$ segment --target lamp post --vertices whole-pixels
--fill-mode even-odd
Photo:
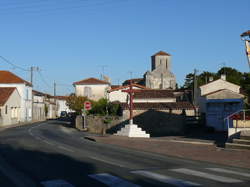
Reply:
[[[250,30],[249,30],[245,32],[240,35],[242,40],[245,42],[246,52],[247,57],[248,61],[249,68],[250,70]]]

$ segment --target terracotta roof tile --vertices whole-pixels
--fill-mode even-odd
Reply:
[[[53,96],[53,98],[60,100],[66,100],[70,97],[68,96]]]
[[[110,83],[105,81],[94,78],[89,78],[79,81],[73,83],[73,85],[79,85],[84,84],[82,85],[89,84],[110,84]]]
[[[0,106],[2,106],[6,103],[8,99],[16,88],[14,87],[0,87]]]
[[[179,110],[186,109],[194,109],[193,105],[191,103],[187,102],[171,102],[167,103],[135,103],[133,104],[133,108],[136,110],[140,110],[157,109],[181,109]],[[121,106],[122,108],[127,110],[128,108],[128,104],[126,103],[121,103]]]
[[[1,83],[4,84],[10,84],[21,83],[25,83],[27,85],[31,86],[31,82],[30,84],[29,82],[24,80],[11,72],[7,71],[0,71],[0,85]]]
[[[245,36],[249,36],[250,34],[250,30],[247,31],[241,34],[241,37]]]
[[[120,90],[127,88],[129,88],[129,85],[124,85],[126,86],[121,86],[114,88],[110,88],[112,89],[108,91],[110,92]],[[143,89],[149,89],[144,86],[137,84],[132,83],[132,86],[135,87]]]
[[[149,98],[174,98],[175,96],[173,91],[171,90],[140,90],[140,91],[135,93],[134,96],[134,98],[138,99]]]
[[[172,56],[170,54],[163,51],[160,51],[158,52],[152,56]]]
[[[145,86],[145,83],[143,78],[137,78],[133,79],[125,80],[122,84],[123,86],[128,85],[130,84],[130,80],[133,82],[131,83],[138,84],[144,86]]]

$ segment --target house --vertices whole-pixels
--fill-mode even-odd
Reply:
[[[183,91],[175,91],[171,89],[149,89],[144,86],[137,84],[132,83],[132,88],[134,89],[138,89],[138,91],[134,93],[134,103],[166,103],[182,101],[187,101],[184,96],[186,93]],[[111,88],[108,92],[108,98],[110,102],[115,102],[126,103],[128,100],[128,93],[122,91],[129,89],[129,85],[124,85],[126,86],[111,86]]]
[[[66,111],[68,114],[68,112],[72,112],[66,104],[66,99],[67,101],[68,96],[54,96],[54,97],[56,100],[56,113],[57,117],[60,117],[62,111]]]
[[[106,81],[101,80],[94,78],[90,78],[79,81],[73,83],[73,84],[75,88],[75,92],[76,96],[84,96],[89,98],[89,99],[97,101],[98,100],[101,98],[106,98],[107,96],[107,91],[110,87],[110,83]]]
[[[108,91],[107,97],[110,102],[118,102],[122,103],[127,102],[128,98],[128,93],[122,91],[125,90],[129,89],[129,85],[124,85],[126,86],[111,86],[111,87]],[[133,89],[147,89],[145,88],[147,87],[143,86],[136,84],[133,83],[132,86]]]
[[[45,94],[41,92],[34,90],[32,91],[33,95],[33,112],[32,117],[33,115],[33,121],[41,121],[46,120],[45,105]]]
[[[29,82],[24,80],[16,75],[8,71],[0,71],[0,87],[11,87],[16,88],[21,98],[20,115],[20,121],[23,122],[31,121],[32,119],[32,86]]]
[[[57,116],[57,112],[56,99],[52,96],[48,94],[45,94],[45,111],[46,119],[55,119]]]
[[[21,112],[21,97],[16,88],[14,87],[0,87],[0,126],[5,126],[7,125],[16,124],[20,122]]]
[[[243,101],[245,96],[241,94],[240,93],[240,86],[237,85],[226,81],[226,77],[223,75],[220,79],[213,81],[199,87],[198,100],[199,112],[204,114],[206,117],[206,125],[214,128],[215,130],[220,131],[227,131],[228,127],[226,123],[225,122],[225,118],[231,114],[240,110],[243,108]]]

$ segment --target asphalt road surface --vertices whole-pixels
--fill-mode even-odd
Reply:
[[[68,127],[65,122],[55,121],[48,121],[40,123],[8,129],[0,132],[0,172],[9,178],[12,183],[5,183],[0,181],[0,186],[36,186],[55,187],[59,186],[68,187],[77,186],[81,187],[86,186],[107,186],[122,187],[129,186],[133,187],[140,186],[228,186],[233,187],[250,186],[250,170],[207,163],[165,156],[122,148],[116,146],[103,144],[83,139],[87,134]]]

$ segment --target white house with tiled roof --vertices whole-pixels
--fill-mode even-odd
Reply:
[[[75,82],[73,84],[75,88],[75,92],[76,96],[83,96],[87,97],[92,100],[96,100],[96,101],[102,98],[107,98],[107,91],[108,91],[110,87],[110,83],[105,81],[94,78],[88,78],[83,80]]]
[[[32,119],[32,86],[29,82],[24,80],[11,72],[7,71],[0,71],[0,87],[15,87],[20,95],[21,99],[20,117],[20,121],[22,122],[31,121]]]
[[[0,127],[3,126],[11,125],[12,124],[16,124],[20,122],[20,118],[21,102],[21,98],[16,88],[12,87],[0,87]]]
[[[228,129],[227,125],[225,122],[225,118],[231,114],[238,111],[242,109],[243,105],[244,95],[240,94],[240,86],[237,85],[226,81],[226,77],[223,75],[220,79],[213,81],[212,81],[207,84],[200,86],[199,91],[198,102],[200,113],[201,113],[205,114],[206,118],[206,122],[207,126],[213,127],[215,130],[220,131],[227,131]]]

